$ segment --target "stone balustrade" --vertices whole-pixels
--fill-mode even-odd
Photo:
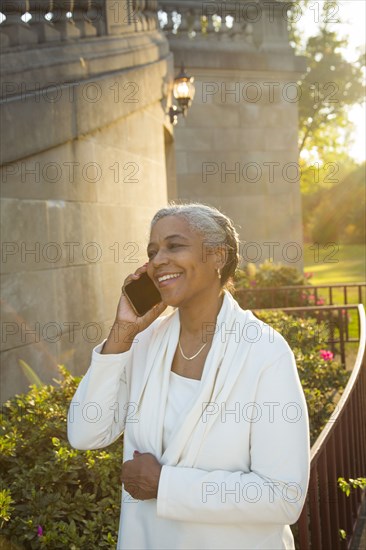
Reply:
[[[134,32],[154,30],[158,28],[157,9],[157,1],[153,0],[4,0],[0,6],[0,12],[2,16],[0,27],[0,45],[3,51],[9,48],[20,47],[26,48],[35,47],[39,44],[60,41],[69,41],[106,35],[117,35]]]
[[[254,1],[245,0],[239,1],[206,1],[200,2],[189,0],[159,0],[159,19],[161,28],[169,35],[169,39],[185,37],[197,41],[209,41],[214,39],[216,43],[221,42],[231,44],[236,42],[248,46],[252,49],[289,49],[288,28],[289,19],[288,12],[291,6],[290,2],[286,3],[274,1],[264,1],[260,0]]]

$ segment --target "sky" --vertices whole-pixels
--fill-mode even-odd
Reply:
[[[339,11],[334,10],[334,14],[329,18],[333,20],[329,24],[330,28],[335,31],[342,37],[348,37],[349,43],[348,47],[344,52],[344,56],[351,62],[358,58],[359,50],[365,51],[365,36],[366,4],[366,0],[344,0],[339,3]],[[357,105],[351,108],[349,114],[350,120],[355,123],[354,142],[350,148],[349,154],[361,163],[366,157],[365,153],[366,145],[365,137],[366,135],[366,102],[361,106]],[[299,24],[306,37],[316,33],[317,26],[317,22],[321,16],[322,1],[317,0],[309,3],[308,9],[303,11]]]

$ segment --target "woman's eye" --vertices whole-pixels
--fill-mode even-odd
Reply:
[[[177,243],[172,243],[167,245],[167,248],[170,249],[176,248],[185,246]],[[156,253],[156,251],[149,251],[147,255],[149,259],[150,260]]]

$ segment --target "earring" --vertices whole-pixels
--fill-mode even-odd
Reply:
[[[216,269],[218,276],[218,277],[221,281],[221,273],[219,268],[217,268],[217,271]]]

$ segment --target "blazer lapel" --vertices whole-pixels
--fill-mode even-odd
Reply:
[[[168,357],[163,357],[167,353],[171,352],[174,345],[174,340],[176,339],[174,350],[175,350],[178,341],[179,333],[179,311],[177,309],[164,319],[160,325],[157,331],[153,336],[152,340],[149,345],[147,353],[147,364],[144,373],[139,391],[135,398],[139,406],[144,393],[152,368],[162,360],[165,359],[168,361]],[[178,326],[178,333],[177,330],[177,324]]]

